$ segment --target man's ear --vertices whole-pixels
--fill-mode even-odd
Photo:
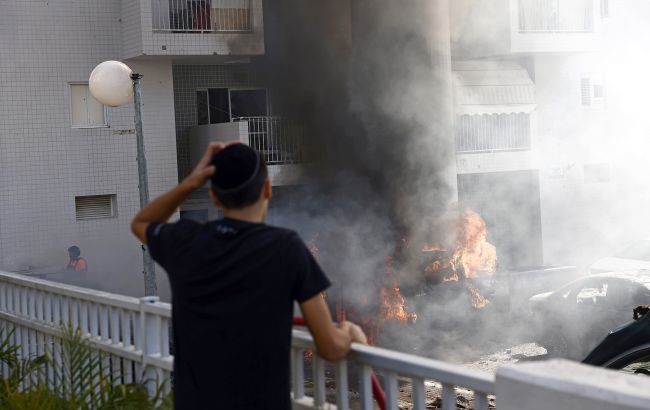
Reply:
[[[212,189],[210,189],[208,190],[210,198],[213,204],[218,208],[224,209],[223,208],[223,206],[218,198]]]
[[[264,184],[263,189],[263,198],[268,200],[272,198],[273,194],[272,189],[272,185],[270,179],[267,177]]]

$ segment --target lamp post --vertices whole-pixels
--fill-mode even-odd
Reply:
[[[127,103],[133,98],[135,114],[134,118],[136,136],[140,208],[144,207],[149,202],[148,179],[144,144],[142,124],[141,101],[141,83],[142,75],[134,72],[125,64],[117,61],[109,60],[97,65],[90,75],[89,82],[89,89],[93,96],[104,105],[115,107],[121,106]],[[157,292],[154,263],[146,247],[142,245],[145,296],[155,296]]]

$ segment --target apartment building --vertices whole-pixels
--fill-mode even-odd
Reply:
[[[637,139],[641,127],[625,126],[622,111],[642,117],[635,102],[616,94],[631,87],[645,89],[638,77],[640,51],[631,30],[642,31],[640,21],[635,15],[647,15],[647,6],[640,3],[599,0],[506,0],[487,2],[467,0],[451,2],[452,49],[455,105],[455,128],[460,202],[480,211],[488,223],[491,239],[498,246],[501,267],[516,268],[544,265],[586,264],[636,238],[646,236],[638,224],[630,220],[631,212],[641,213],[631,203],[648,203],[630,183],[633,178],[639,187],[640,160],[631,161],[634,144],[622,142]],[[614,52],[628,46],[627,61]],[[639,32],[636,36],[637,43],[648,34]],[[625,72],[636,76],[625,79]]]
[[[128,223],[139,207],[133,107],[105,108],[88,94],[87,77],[97,63],[110,59],[121,60],[143,75],[143,113],[150,196],[157,196],[188,174],[207,141],[238,139],[264,151],[278,193],[276,202],[281,207],[293,201],[290,187],[302,182],[312,158],[305,148],[308,128],[283,116],[271,83],[258,64],[267,53],[267,41],[286,42],[293,53],[274,57],[299,66],[301,54],[309,55],[312,39],[300,39],[288,32],[283,38],[265,39],[265,17],[271,25],[288,27],[306,18],[326,35],[332,46],[323,54],[336,56],[341,84],[362,83],[369,70],[378,78],[394,77],[396,82],[368,91],[361,97],[391,102],[391,94],[403,92],[402,71],[424,62],[431,72],[419,86],[433,87],[435,110],[418,103],[407,114],[421,118],[435,113],[438,148],[456,152],[448,184],[461,203],[480,212],[486,220],[503,268],[575,263],[575,253],[567,251],[567,246],[586,249],[585,261],[608,241],[595,241],[610,229],[615,216],[592,204],[611,204],[611,197],[623,195],[614,183],[629,178],[623,153],[612,160],[612,132],[619,132],[615,119],[625,110],[625,99],[611,101],[603,50],[617,49],[620,43],[602,39],[617,29],[614,23],[628,7],[623,0],[456,0],[432,5],[413,1],[409,10],[388,1],[381,4],[387,15],[401,18],[378,18],[376,2],[340,0],[324,3],[277,2],[272,8],[258,0],[92,0],[82,3],[29,0],[0,4],[0,268],[31,273],[51,272],[66,265],[68,245],[78,245],[89,264],[91,286],[136,295],[142,293],[141,248],[129,233]],[[411,62],[414,51],[386,43],[376,29],[391,27],[406,39],[413,35],[404,21],[432,22],[433,29],[423,44],[430,56]],[[206,190],[201,190],[183,205],[178,216],[204,221],[219,216],[209,203]],[[316,94],[321,90],[309,88],[327,74],[305,63],[294,85]],[[397,105],[391,110],[370,113],[375,125],[399,123],[402,118],[382,118],[402,111]],[[165,276],[158,272],[161,295],[169,293]],[[351,59],[368,63],[347,72]],[[404,63],[381,66],[388,59]],[[616,205],[617,213],[632,209]],[[302,8],[293,18],[287,11]]]
[[[143,121],[150,195],[154,197],[175,185],[188,171],[190,164],[189,130],[195,125],[197,100],[203,96],[202,110],[212,96],[217,100],[210,105],[216,110],[231,106],[232,110],[226,113],[210,110],[200,112],[202,122],[210,123],[238,117],[269,117],[265,107],[263,91],[250,68],[250,58],[264,53],[262,0],[102,0],[50,2],[37,0],[0,3],[0,265],[5,270],[44,274],[62,269],[67,261],[67,247],[78,245],[89,264],[88,284],[105,290],[138,295],[142,294],[141,247],[129,232],[130,220],[139,208],[138,181],[133,105],[116,108],[104,107],[90,95],[87,84],[90,71],[104,60],[121,60],[143,75]],[[160,294],[169,295],[165,275],[158,271]],[[248,122],[239,124],[246,134]]]

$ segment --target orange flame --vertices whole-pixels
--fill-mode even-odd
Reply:
[[[451,273],[449,273],[442,278],[443,282],[456,282],[466,278],[475,278],[481,275],[493,275],[496,269],[497,256],[495,247],[487,241],[487,229],[485,221],[479,214],[468,209],[462,212],[452,226],[455,238],[452,252],[439,245],[424,244],[421,252],[442,252],[448,255],[446,259],[436,260],[425,268],[425,272],[430,274],[438,272],[444,269],[449,269]],[[470,296],[472,306],[478,310],[486,306],[491,302],[482,295],[477,287],[469,282],[465,282],[466,288]]]
[[[386,320],[394,320],[411,324],[417,320],[417,314],[413,312],[410,313],[406,311],[404,304],[405,304],[405,300],[401,294],[400,290],[396,283],[393,283],[391,287],[385,287],[380,290],[380,305],[379,309],[380,317]]]
[[[442,280],[444,281],[456,281],[460,280],[459,271],[463,274],[464,278],[474,278],[482,274],[491,275],[495,272],[497,259],[496,248],[487,241],[487,228],[485,222],[479,214],[471,210],[464,210],[452,225],[455,239],[453,249],[449,258],[445,260],[437,260],[431,263],[424,271],[429,272],[436,272],[444,268],[451,268],[453,273]],[[444,247],[438,245],[425,244],[421,252],[450,252]]]
[[[470,296],[472,307],[476,309],[481,309],[487,306],[491,302],[487,298],[483,296],[475,285],[467,281],[465,284]]]

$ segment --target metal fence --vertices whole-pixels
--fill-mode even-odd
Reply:
[[[594,28],[594,0],[519,0],[518,4],[519,8],[519,31],[523,33],[528,32],[593,32]]]
[[[274,165],[300,163],[307,162],[309,158],[308,151],[305,141],[303,129],[299,124],[285,118],[269,116],[264,116],[260,117],[243,117],[233,118],[234,122],[244,121],[248,123],[249,145],[261,152],[264,156],[267,164]]]
[[[167,31],[179,33],[226,32],[248,32],[252,31],[251,14],[251,0],[152,0],[152,23],[154,31]]]
[[[166,381],[164,389],[169,392],[173,358],[170,352],[170,338],[169,323],[172,307],[153,298],[140,299],[97,291],[0,271],[0,327],[15,329],[10,342],[21,347],[20,353],[23,358],[44,354],[48,346],[55,346],[53,360],[60,361],[60,326],[67,323],[79,328],[94,348],[103,353],[103,364],[106,374],[111,374],[114,383],[127,383],[148,379],[152,395],[156,380]],[[371,367],[383,378],[386,392],[387,409],[397,409],[399,383],[404,383],[405,377],[412,389],[412,398],[415,410],[426,409],[426,389],[434,380],[442,384],[443,409],[456,409],[455,386],[471,389],[475,394],[475,409],[488,409],[488,395],[494,394],[494,377],[458,366],[411,355],[368,346],[355,345],[347,359],[326,366],[335,366],[335,379],[328,382],[329,389],[334,382],[337,409],[349,409],[348,365],[358,367],[361,409],[374,409],[370,377]],[[326,401],[325,371],[326,362],[314,354],[311,360],[313,396],[306,396],[306,390],[304,350],[314,348],[311,336],[303,331],[294,329],[292,343],[293,409],[322,408]],[[6,377],[8,369],[4,366],[0,369],[2,377]]]
[[[495,114],[473,115],[461,115],[456,118],[455,130],[456,142],[456,151],[460,153],[483,152],[527,150],[531,148],[531,138],[530,115],[523,113],[517,114]]]
[[[164,383],[164,391],[169,393],[173,359],[170,353],[170,328],[171,310],[169,304],[158,302],[158,298],[136,298],[112,294],[0,271],[0,328],[13,330],[10,341],[12,345],[20,346],[19,354],[23,359],[48,353],[57,367],[62,361],[61,340],[62,325],[69,325],[80,330],[94,349],[101,353],[101,365],[103,374],[109,375],[115,384],[147,381],[149,391],[153,394],[157,383]],[[47,369],[47,382],[50,386],[56,383],[52,369]],[[4,364],[0,370],[2,377],[8,377],[9,368]]]
[[[411,390],[410,398],[414,410],[427,410],[427,390],[436,384],[442,385],[442,410],[453,410],[457,408],[457,398],[456,387],[472,390],[474,394],[474,410],[489,410],[488,396],[494,394],[495,388],[494,376],[479,371],[471,370],[455,365],[412,355],[364,345],[354,345],[347,359],[333,364],[335,379],[327,382],[327,387],[334,390],[336,409],[350,409],[348,367],[357,367],[360,405],[362,410],[375,410],[371,382],[371,371],[376,372],[383,380],[383,386],[386,396],[386,410],[398,410],[399,390]],[[292,374],[294,409],[322,408],[327,404],[326,385],[326,362],[314,354],[311,360],[313,396],[306,396],[304,387],[305,375],[304,352],[308,349],[315,349],[311,336],[304,331],[294,330],[292,345]]]

